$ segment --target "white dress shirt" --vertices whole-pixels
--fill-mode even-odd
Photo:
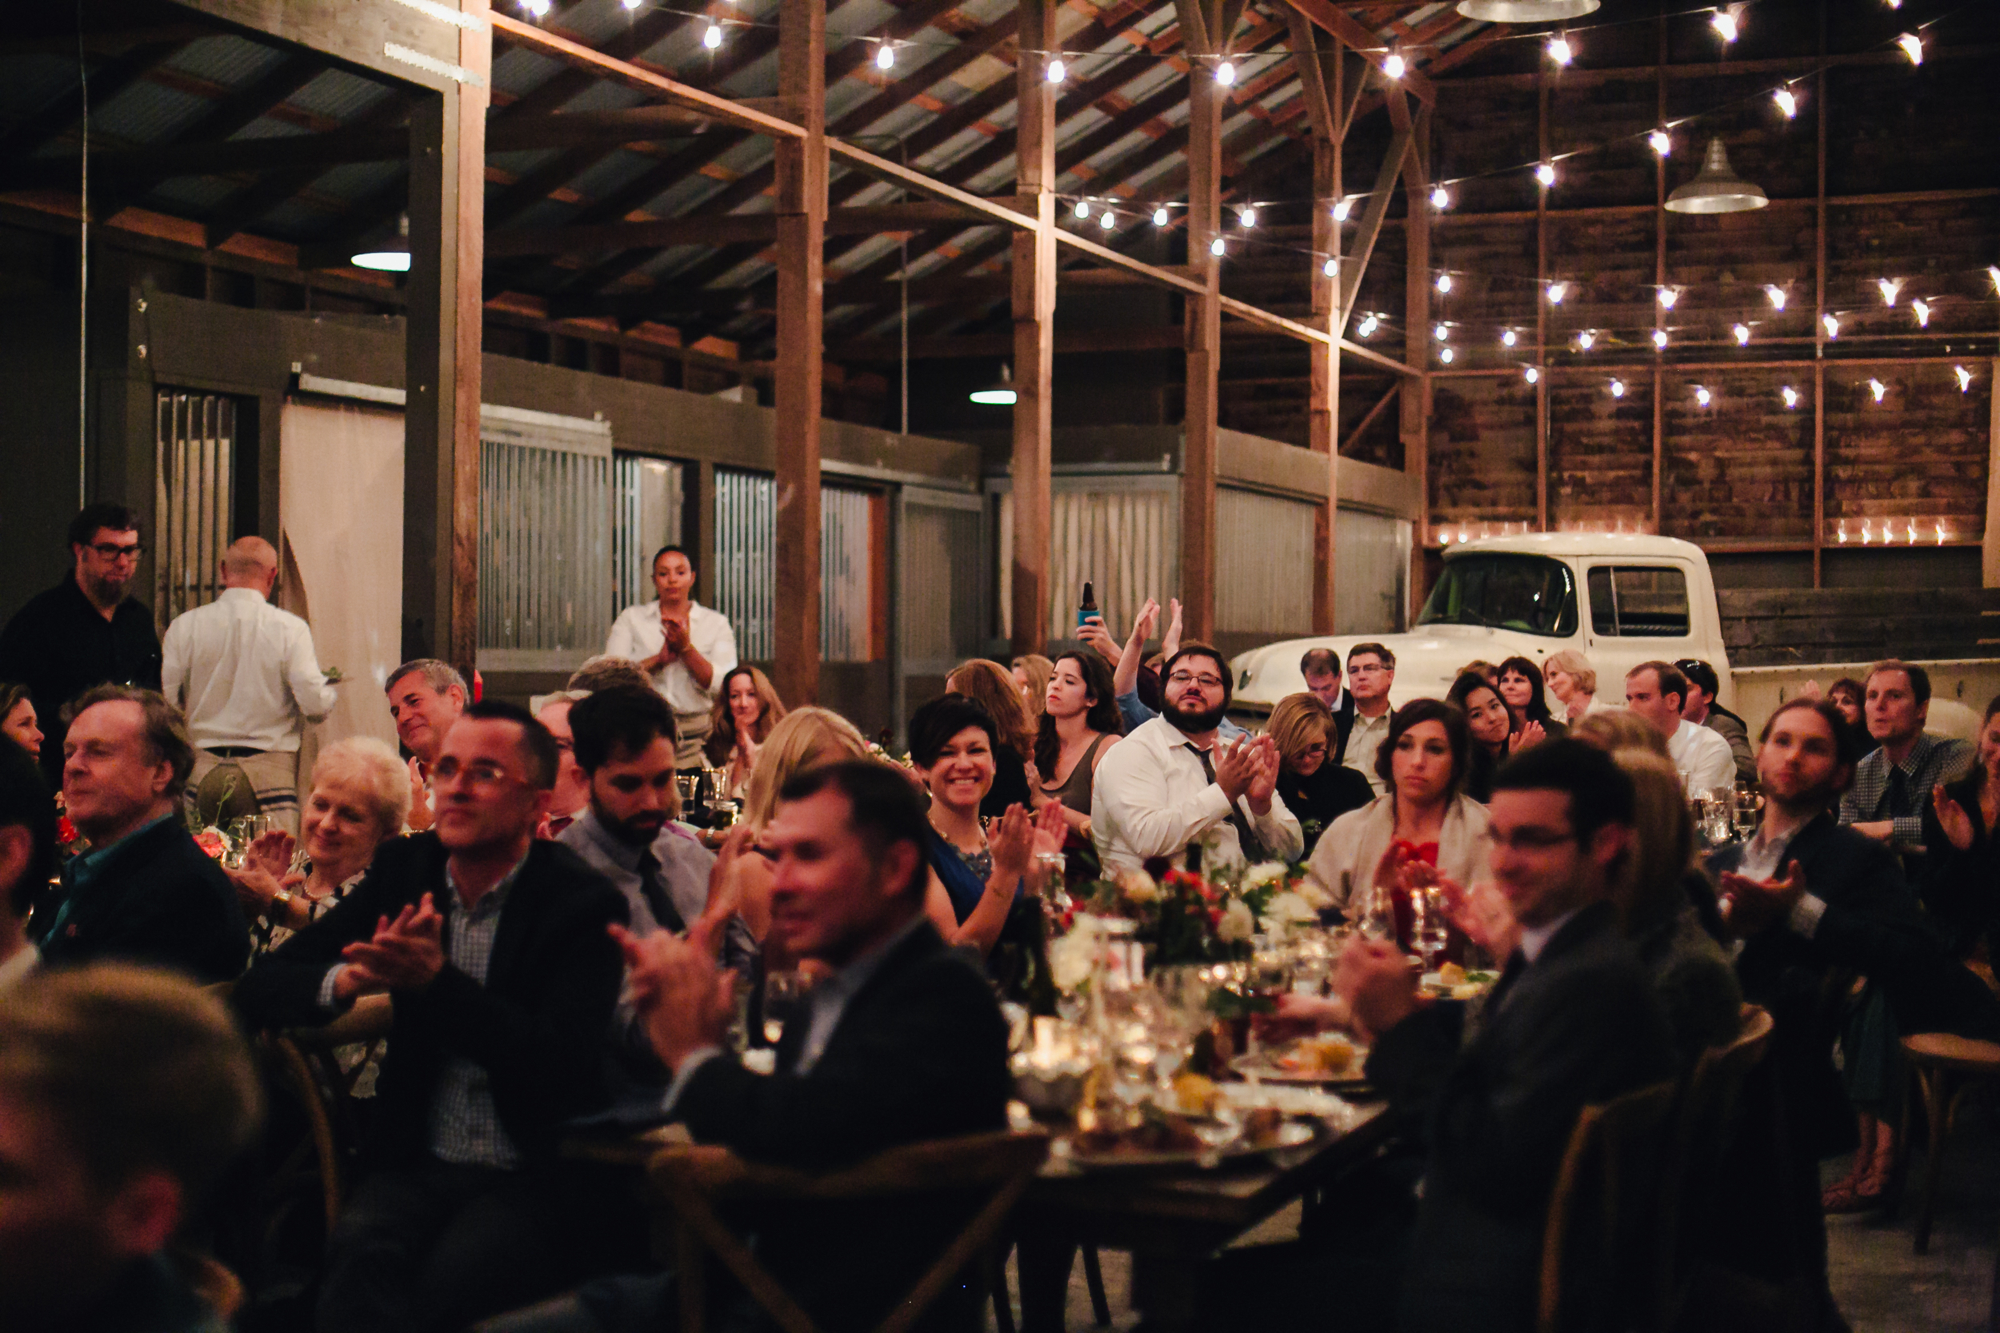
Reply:
[[[712,707],[715,691],[726,674],[738,664],[737,650],[732,628],[725,616],[698,603],[690,603],[689,640],[693,649],[709,662],[713,670],[708,688],[698,684],[684,662],[675,660],[653,673],[655,685],[677,714],[707,713]],[[644,662],[662,650],[665,640],[658,599],[627,608],[612,625],[605,653]]]
[[[199,748],[238,747],[261,751],[290,752],[298,750],[304,723],[321,721],[333,710],[338,696],[321,672],[306,621],[268,603],[262,594],[251,588],[228,588],[212,603],[186,611],[170,624],[163,642],[162,688],[167,699],[185,711],[192,741]]]
[[[1708,727],[1682,719],[1675,732],[1666,742],[1669,755],[1681,777],[1686,792],[1689,796],[1718,787],[1733,788],[1736,775],[1734,760],[1727,740]]]
[[[1343,759],[1344,766],[1360,773],[1366,778],[1377,798],[1388,792],[1388,782],[1377,773],[1376,764],[1380,747],[1386,739],[1393,709],[1387,709],[1378,717],[1372,719],[1361,713],[1357,706]]]
[[[1187,736],[1162,717],[1143,724],[1105,754],[1093,774],[1092,834],[1105,870],[1137,869],[1151,857],[1178,858],[1190,843],[1212,833],[1217,839],[1216,853],[1223,861],[1240,865],[1245,859],[1235,827],[1229,822],[1230,802],[1221,788],[1208,777]],[[1262,842],[1265,859],[1292,862],[1302,854],[1304,844],[1299,822],[1274,792],[1268,813],[1260,817],[1252,813],[1247,796],[1237,801],[1239,811]]]

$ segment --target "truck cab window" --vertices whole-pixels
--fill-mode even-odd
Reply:
[[[1577,626],[1576,588],[1570,567],[1562,562],[1533,554],[1483,553],[1448,559],[1417,624],[1468,624],[1555,637],[1573,635]]]
[[[1593,631],[1602,636],[1639,637],[1687,637],[1692,630],[1685,572],[1674,566],[1594,566],[1587,571],[1587,583]]]

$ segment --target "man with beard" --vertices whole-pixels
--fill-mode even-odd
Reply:
[[[1231,864],[1297,860],[1304,848],[1299,822],[1275,793],[1280,761],[1275,741],[1266,736],[1220,744],[1216,733],[1231,698],[1231,674],[1219,651],[1205,643],[1185,643],[1166,664],[1162,714],[1132,731],[1098,766],[1093,781],[1093,836],[1105,870],[1139,869],[1147,860],[1162,858],[1178,862],[1193,844],[1209,843],[1218,859]]]
[[[68,535],[73,564],[69,578],[27,602],[0,632],[0,679],[27,684],[44,736],[40,754],[44,775],[53,787],[60,782],[64,751],[63,706],[94,685],[116,682],[156,690],[161,686],[162,652],[149,607],[127,595],[135,579],[143,551],[138,513],[122,505],[99,503],[86,506],[72,522]]]
[[[458,670],[438,659],[416,659],[398,666],[385,682],[385,691],[401,745],[410,752],[409,773],[412,798],[407,822],[412,832],[430,829],[433,815],[429,786],[430,770],[441,752],[446,732],[464,711],[472,696]]]

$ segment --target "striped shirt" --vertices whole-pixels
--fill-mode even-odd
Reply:
[[[505,1169],[518,1168],[523,1158],[500,1122],[486,1068],[466,1057],[456,1054],[444,1061],[431,1104],[430,1141],[433,1153],[445,1162]],[[465,907],[449,868],[445,872],[450,901],[446,924],[445,950],[447,962],[483,986],[487,980],[493,944],[506,900],[522,865],[518,864],[470,909]]]

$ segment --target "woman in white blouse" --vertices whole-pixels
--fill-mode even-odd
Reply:
[[[1437,699],[1417,699],[1394,712],[1377,760],[1378,774],[1390,784],[1387,793],[1335,820],[1321,837],[1307,866],[1308,878],[1328,894],[1352,922],[1363,920],[1376,905],[1377,892],[1391,887],[1398,869],[1414,860],[1435,866],[1441,874],[1464,886],[1487,878],[1489,853],[1483,836],[1489,823],[1486,808],[1459,792],[1469,761],[1469,736],[1463,712]]]

